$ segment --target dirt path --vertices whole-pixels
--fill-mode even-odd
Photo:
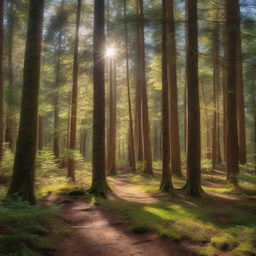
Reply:
[[[135,234],[132,230],[125,217],[112,212],[108,212],[102,209],[98,206],[93,206],[83,201],[73,201],[62,205],[61,215],[69,224],[74,231],[60,243],[54,256],[133,256],[173,256],[194,255],[190,252],[189,252],[178,243],[165,239],[160,238],[158,234],[154,232],[150,232],[142,234]],[[155,202],[157,199],[145,193],[134,193],[125,187],[130,183],[122,172],[118,179],[114,179],[114,189],[117,196],[128,200],[132,198],[133,201],[148,202]]]

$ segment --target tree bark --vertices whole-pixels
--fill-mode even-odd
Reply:
[[[11,183],[8,192],[9,196],[14,195],[19,197],[32,203],[36,202],[34,193],[35,165],[35,161],[37,142],[38,112],[38,100],[40,77],[40,68],[41,48],[44,4],[44,0],[30,0],[27,34],[27,39],[25,53],[23,86],[21,108],[20,123],[13,171]]]
[[[108,141],[107,150],[108,154],[107,161],[107,165],[108,175],[116,175],[116,123],[116,73],[115,60],[111,58],[110,59],[110,73],[109,94],[109,118],[108,137]]]
[[[139,4],[139,0],[136,0],[136,10],[137,20],[135,29],[136,31],[135,37],[135,41],[136,47],[135,45],[136,55],[135,65],[136,79],[136,97],[135,118],[135,133],[137,144],[136,142],[137,154],[137,161],[142,162],[144,158],[143,145],[143,140],[142,119],[142,106],[141,85],[141,77],[140,72],[141,74],[140,67],[140,53],[141,49],[140,38],[140,22],[139,9],[140,11]]]
[[[152,162],[151,142],[150,139],[150,129],[148,109],[148,104],[147,93],[145,69],[145,53],[144,30],[144,19],[143,4],[143,0],[138,0],[139,6],[138,10],[139,26],[139,71],[141,95],[141,107],[142,115],[141,113],[142,123],[143,146],[143,153],[144,161],[143,172],[147,174],[153,175]]]
[[[170,107],[169,109],[170,103],[170,85],[168,79],[168,39],[169,25],[168,15],[169,17],[168,10],[168,0],[162,0],[162,153],[162,177],[160,187],[161,191],[169,192],[173,190],[171,179],[170,160],[170,129],[169,125],[170,121]]]
[[[12,152],[16,151],[15,150],[15,124],[14,111],[12,99],[14,93],[14,89],[13,87],[14,83],[13,70],[13,45],[14,23],[14,6],[13,1],[9,1],[9,13],[7,21],[8,23],[8,50],[7,54],[8,70],[7,70],[9,93],[7,109],[6,121],[6,125],[5,140],[8,144]]]
[[[126,4],[126,0],[124,0],[124,5],[125,33],[125,48],[126,68],[126,76],[127,94],[128,100],[129,120],[129,164],[133,172],[137,171],[136,170],[135,152],[134,139],[133,120],[132,110],[131,101],[130,84],[129,65],[129,61],[128,42],[128,27],[126,17],[127,19]]]
[[[237,29],[237,74],[237,82],[236,80],[237,86],[237,110],[238,130],[239,152],[239,159],[241,164],[245,164],[246,162],[246,142],[245,121],[245,109],[244,105],[243,78],[243,66],[242,47],[241,32],[240,25],[239,25]],[[240,8],[239,1],[236,1],[236,2],[238,6],[237,7],[239,22],[240,23]]]
[[[94,0],[94,29],[93,42],[94,40],[93,49],[93,84],[94,94],[93,117],[93,157],[92,162],[93,166],[92,179],[92,183],[91,187],[88,191],[99,196],[106,197],[110,189],[109,189],[106,178],[105,169],[105,81],[104,77],[105,71],[105,62],[104,58],[105,42],[105,38],[104,25],[105,21],[104,14],[104,0]]]
[[[53,152],[56,159],[60,158],[59,157],[60,151],[59,147],[60,145],[60,131],[59,108],[59,96],[60,78],[60,74],[61,58],[62,40],[62,36],[63,32],[61,27],[59,32],[58,39],[58,43],[57,56],[57,60],[55,68],[56,77],[55,78],[55,90],[54,109],[54,129],[53,148]],[[64,1],[65,0],[62,0],[60,8],[62,12],[63,9]]]
[[[67,178],[69,178],[73,181],[75,181],[75,163],[74,154],[73,154],[76,147],[76,138],[77,116],[77,105],[78,83],[78,74],[79,70],[78,63],[78,59],[79,37],[79,32],[80,24],[81,10],[82,0],[78,0],[77,5],[76,29],[74,47],[73,71],[73,82],[72,89],[71,106],[71,110],[70,131],[70,137],[69,148],[71,156],[70,158],[69,156]]]
[[[187,178],[186,189],[188,194],[192,196],[196,196],[200,195],[201,191],[201,172],[200,168],[201,157],[200,134],[200,111],[198,77],[198,36],[197,13],[197,0],[186,0],[186,51],[186,70],[187,92],[187,106],[188,110],[187,125]]]
[[[212,149],[212,165],[215,170],[216,166],[216,165],[220,164],[221,160],[220,139],[220,129],[219,125],[220,113],[220,80],[220,45],[219,36],[220,38],[219,31],[219,10],[217,9],[215,17],[216,17],[216,24],[213,31],[213,53],[214,57],[213,66],[213,71],[214,75],[213,82],[214,86],[213,90],[214,106],[213,130]]]
[[[237,36],[239,25],[238,4],[238,0],[226,0],[225,3],[225,55],[226,59],[225,63],[226,69],[226,118],[227,150],[227,175],[228,181],[237,186],[237,180],[236,176],[239,171],[239,163],[238,165],[239,157],[238,130],[237,127],[237,87],[236,89],[237,81],[237,76],[235,75],[237,71],[237,54],[238,40]]]
[[[171,167],[172,173],[180,177],[182,176],[181,168],[180,147],[179,127],[178,112],[178,106],[177,83],[177,77],[176,54],[176,44],[175,33],[174,12],[173,8],[174,3],[173,0],[166,1],[166,13],[167,17],[166,18],[167,26],[166,30],[167,36],[167,51],[169,55],[167,59],[168,70],[167,71],[168,75],[169,91],[170,97],[169,104],[170,110],[169,114],[170,116],[169,120],[170,126],[170,136],[171,158]]]

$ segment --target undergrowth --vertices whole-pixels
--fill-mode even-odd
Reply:
[[[35,205],[30,205],[29,203],[19,200],[14,202],[5,200],[0,206],[0,256],[35,256],[40,255],[41,252],[55,250],[54,241],[60,236],[69,232],[68,228],[65,225],[58,217],[57,219],[58,209],[56,206],[46,207]]]

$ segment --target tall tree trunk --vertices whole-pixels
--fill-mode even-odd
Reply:
[[[110,74],[109,95],[109,118],[108,137],[108,141],[107,150],[108,154],[107,161],[107,165],[108,175],[116,175],[116,153],[115,155],[116,149],[116,71],[115,62],[111,57],[110,59]]]
[[[154,124],[154,145],[153,143],[154,152],[153,150],[154,154],[153,152],[154,161],[158,161],[159,159],[159,147],[160,141],[158,139],[158,124]],[[162,145],[161,146],[162,148]]]
[[[148,109],[148,103],[147,94],[145,68],[145,53],[144,30],[144,21],[143,4],[143,0],[138,0],[139,6],[138,10],[139,26],[139,71],[141,94],[141,106],[142,116],[141,114],[142,122],[142,128],[143,142],[144,164],[143,171],[144,173],[152,175],[153,174],[152,163],[151,141],[150,140],[150,129]]]
[[[188,133],[187,142],[187,178],[186,189],[188,194],[194,196],[200,195],[201,191],[201,172],[200,168],[201,156],[200,133],[200,110],[199,97],[198,74],[198,36],[197,13],[197,0],[186,0],[186,25],[187,29],[186,34],[186,70],[187,92],[188,115],[187,120],[187,129]]]
[[[178,107],[177,84],[177,78],[176,55],[176,45],[175,32],[174,13],[173,0],[166,1],[167,25],[166,31],[167,35],[167,51],[169,54],[167,61],[168,61],[168,69],[167,73],[169,74],[168,79],[169,86],[170,90],[169,92],[170,96],[169,104],[170,110],[170,116],[169,120],[170,126],[170,136],[171,158],[171,167],[172,173],[178,176],[182,176],[181,168],[180,147],[179,127],[178,112]]]
[[[162,160],[162,177],[160,187],[160,191],[170,192],[173,188],[171,180],[170,159],[170,128],[169,130],[170,116],[169,110],[170,102],[170,98],[169,94],[170,90],[170,85],[168,79],[168,42],[169,22],[168,17],[169,19],[168,6],[168,0],[162,0],[162,58],[162,153],[163,151]]]
[[[224,139],[223,156],[225,164],[227,164],[227,127],[227,113],[226,115],[227,107],[227,97],[226,99],[227,91],[227,82],[226,77],[227,79],[226,72],[225,64],[224,63],[223,72],[223,111],[224,115],[223,116],[223,135]],[[226,55],[224,51],[224,59],[226,59]]]
[[[89,192],[101,196],[106,197],[109,191],[109,189],[106,178],[105,167],[105,81],[104,77],[105,71],[105,62],[104,58],[105,42],[105,38],[104,25],[105,21],[104,14],[104,0],[94,0],[94,34],[93,38],[94,42],[93,47],[93,82],[94,94],[93,117],[93,157],[92,162],[93,166],[92,179],[92,184]]]
[[[135,41],[136,55],[135,67],[136,75],[136,97],[135,118],[135,131],[137,154],[137,161],[142,162],[144,158],[143,145],[143,140],[142,119],[142,107],[141,86],[141,77],[140,72],[141,74],[140,67],[140,53],[141,49],[140,38],[140,24],[139,9],[140,11],[139,4],[139,0],[136,0],[136,14],[138,19],[137,20],[135,29],[136,29]]]
[[[239,152],[239,159],[241,164],[245,164],[246,162],[246,142],[245,121],[245,109],[244,105],[243,78],[243,66],[242,47],[241,32],[240,25],[239,25],[237,29],[237,74],[237,79],[236,83],[237,87],[237,112],[238,130]],[[239,22],[240,23],[240,8],[239,1],[236,1],[238,14]]]
[[[38,100],[40,77],[40,68],[41,48],[44,4],[44,0],[30,0],[27,34],[27,39],[25,53],[24,70],[23,87],[22,94],[21,113],[19,130],[12,178],[8,193],[9,196],[13,195],[21,197],[23,200],[27,200],[32,203],[36,201],[34,193],[34,181],[35,177],[34,173],[35,169],[35,161],[37,141],[38,113]]]
[[[187,151],[187,117],[188,113],[187,104],[187,85],[186,76],[185,78],[184,94],[184,101],[183,99],[184,109],[184,151],[186,157]]]
[[[13,97],[14,91],[13,84],[14,86],[13,67],[13,45],[14,23],[14,5],[13,1],[9,1],[9,5],[8,26],[8,50],[7,55],[8,61],[7,59],[8,65],[7,75],[8,77],[8,87],[9,93],[7,109],[6,124],[5,141],[9,144],[9,148],[14,152],[15,150],[15,124],[14,111],[12,99]]]
[[[137,171],[136,170],[135,152],[134,139],[133,120],[132,110],[131,101],[130,85],[129,66],[129,61],[128,42],[128,27],[126,17],[127,19],[126,4],[126,0],[124,0],[124,10],[125,30],[125,48],[126,68],[126,76],[127,94],[128,100],[129,120],[129,164],[133,172]]]
[[[239,171],[239,163],[238,165],[239,157],[238,135],[237,122],[237,92],[236,88],[237,80],[237,76],[235,75],[237,71],[237,54],[238,40],[237,36],[239,25],[238,4],[238,0],[226,0],[225,3],[225,49],[226,63],[225,61],[226,69],[226,101],[227,107],[226,111],[227,147],[227,175],[228,181],[235,185],[237,184],[237,180],[236,176]]]
[[[220,52],[219,31],[219,11],[217,8],[216,15],[216,22],[217,22],[213,31],[213,52],[214,56],[213,67],[214,76],[213,81],[214,86],[213,90],[214,106],[213,130],[212,149],[212,165],[215,169],[217,164],[220,164],[221,160],[220,139],[220,129],[219,125],[220,113],[220,108],[219,104],[220,100]]]
[[[4,24],[3,23],[4,19],[3,14],[4,16],[4,0],[0,0],[0,168],[1,166],[3,155],[3,147],[4,121],[4,113],[3,108],[4,108],[3,89],[4,91],[3,84],[3,48],[4,36],[4,32],[3,28]]]
[[[75,181],[75,163],[74,154],[73,154],[76,147],[76,143],[77,111],[77,105],[78,83],[78,59],[79,37],[79,32],[80,24],[81,10],[82,0],[78,0],[77,5],[77,10],[76,29],[74,46],[74,50],[73,71],[73,84],[72,88],[71,109],[71,114],[70,129],[70,133],[69,148],[71,152],[69,152],[73,155],[69,158],[68,165],[68,169],[67,178],[69,178],[73,181]]]
[[[60,158],[59,157],[60,151],[59,147],[60,145],[60,131],[59,108],[59,95],[60,79],[60,75],[61,69],[60,71],[61,62],[61,58],[62,40],[62,36],[63,32],[61,27],[60,29],[58,39],[57,60],[55,68],[56,77],[55,78],[55,90],[54,109],[54,129],[53,148],[53,152],[56,159]],[[60,9],[63,10],[64,0],[62,0]]]

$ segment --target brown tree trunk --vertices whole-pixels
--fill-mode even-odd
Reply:
[[[227,117],[226,113],[227,109],[227,101],[226,97],[227,93],[226,94],[227,89],[226,82],[227,82],[226,77],[227,79],[226,72],[225,64],[224,63],[223,72],[223,111],[224,115],[223,116],[223,133],[224,141],[223,156],[225,164],[227,164],[227,132],[226,134],[227,128],[226,130],[227,124]],[[224,53],[224,59],[226,59],[225,52]]]
[[[243,64],[242,49],[241,32],[240,25],[239,25],[237,31],[237,74],[237,82],[236,80],[237,88],[237,112],[238,130],[239,152],[239,159],[241,164],[245,164],[246,162],[246,142],[245,121],[245,109],[244,105],[243,78]],[[240,23],[240,8],[239,1],[237,1],[237,8],[239,20],[239,24]]]
[[[60,130],[59,109],[59,97],[60,77],[60,71],[61,73],[60,66],[61,63],[60,63],[62,44],[62,33],[63,35],[62,28],[61,28],[59,32],[58,39],[57,60],[55,70],[56,75],[55,82],[55,90],[54,109],[54,125],[53,151],[55,158],[58,159],[59,157],[60,152],[59,148],[60,144],[60,133],[59,128]],[[63,10],[64,0],[62,0],[61,5],[61,11]]]
[[[116,71],[115,62],[111,57],[110,62],[110,71],[109,102],[109,118],[108,137],[108,141],[107,150],[108,154],[107,161],[107,165],[108,175],[116,175],[116,123]]]
[[[129,61],[128,42],[128,27],[126,17],[127,19],[126,6],[126,0],[124,0],[124,9],[125,29],[125,47],[126,67],[126,78],[127,92],[128,100],[129,120],[129,164],[133,172],[137,171],[136,170],[135,152],[134,139],[133,120],[132,110],[131,101],[130,85],[129,66]]]
[[[72,89],[71,106],[71,110],[70,131],[69,148],[71,156],[70,158],[69,156],[67,178],[69,178],[73,181],[75,181],[75,163],[74,154],[73,154],[76,147],[76,143],[77,111],[77,105],[78,83],[78,58],[79,38],[80,18],[81,14],[81,10],[82,0],[78,0],[77,5],[77,10],[76,29],[74,47],[73,71],[73,82]]]
[[[188,113],[187,104],[187,83],[186,78],[185,76],[185,80],[184,95],[184,152],[186,157],[187,151],[187,117]]]
[[[4,121],[4,112],[3,110],[4,106],[3,89],[4,91],[3,84],[3,50],[4,34],[3,25],[4,18],[3,20],[4,10],[4,0],[0,0],[0,168],[1,166],[3,155],[3,147]]]
[[[144,21],[143,4],[143,0],[138,0],[139,6],[138,10],[139,26],[139,75],[140,79],[141,97],[141,106],[142,116],[141,114],[142,121],[142,125],[143,145],[144,163],[143,172],[147,174],[153,175],[152,162],[151,142],[150,139],[150,129],[148,109],[148,103],[147,94],[145,68],[145,53],[144,30]]]
[[[154,161],[158,161],[159,159],[159,147],[160,141],[158,139],[158,127],[157,129],[158,125],[156,124],[154,124],[154,146],[153,144],[154,151],[153,158],[154,156]]]
[[[186,36],[186,70],[187,92],[188,115],[187,120],[187,132],[188,130],[187,139],[188,142],[187,147],[187,178],[186,189],[188,194],[194,196],[200,195],[201,191],[201,172],[200,168],[201,156],[200,133],[200,108],[199,97],[198,74],[198,36],[197,13],[197,0],[186,0],[186,29],[187,27]]]
[[[169,19],[168,0],[162,0],[162,153],[162,177],[160,187],[161,191],[169,192],[173,190],[171,179],[170,160],[170,129],[169,125],[170,121],[170,115],[169,111],[170,103],[170,85],[168,79],[168,41],[169,23]]]
[[[136,29],[135,41],[136,47],[136,60],[135,64],[136,76],[136,97],[135,118],[135,130],[137,154],[137,161],[142,162],[144,158],[143,145],[143,141],[142,120],[142,101],[141,90],[141,86],[140,55],[141,48],[140,39],[140,19],[139,15],[140,9],[139,0],[137,0],[136,3],[136,14],[138,19],[136,23]]]
[[[35,161],[37,142],[38,112],[38,96],[39,92],[40,70],[41,45],[42,37],[44,0],[30,0],[27,34],[27,39],[25,52],[24,71],[22,98],[20,123],[13,172],[11,183],[8,192],[8,196],[14,195],[20,197],[24,200],[27,200],[32,203],[36,201],[34,193],[34,181],[35,177],[34,173],[35,169]]]
[[[8,26],[8,49],[7,56],[8,68],[7,72],[8,80],[8,87],[9,93],[7,102],[8,102],[7,106],[6,125],[5,140],[8,144],[12,152],[16,151],[15,150],[15,124],[14,111],[12,99],[13,97],[14,91],[13,84],[14,86],[13,67],[13,44],[14,22],[14,6],[13,1],[9,1],[9,5]]]
[[[219,107],[220,99],[220,52],[219,31],[219,11],[217,8],[216,15],[216,22],[217,22],[213,31],[213,52],[214,56],[213,67],[214,76],[213,81],[214,86],[213,90],[214,106],[213,130],[212,147],[212,165],[215,170],[216,166],[216,165],[220,164],[221,160],[220,139],[220,129],[219,125],[220,113],[220,105]]]
[[[105,62],[104,58],[105,42],[105,37],[104,26],[105,22],[104,13],[104,0],[94,0],[94,34],[93,38],[94,42],[93,47],[93,81],[94,95],[93,118],[93,157],[92,162],[93,166],[92,179],[92,183],[91,187],[89,191],[90,192],[99,196],[106,197],[109,191],[109,189],[106,178],[105,167],[105,81],[104,77],[105,71]]]
[[[176,43],[175,34],[174,11],[174,4],[173,0],[170,0],[166,2],[167,27],[166,29],[167,37],[167,51],[169,54],[167,61],[168,61],[168,80],[170,91],[169,89],[170,98],[169,102],[170,112],[170,116],[169,120],[170,126],[170,136],[171,158],[171,167],[172,173],[178,176],[182,176],[181,168],[180,147],[179,127],[178,112],[178,106],[177,83],[177,78],[176,55]]]
[[[237,54],[238,40],[237,36],[239,25],[238,4],[238,0],[226,0],[225,3],[225,53],[226,59],[225,63],[226,69],[226,108],[226,119],[227,127],[226,125],[227,143],[227,175],[228,181],[235,185],[237,184],[237,180],[236,176],[239,171],[239,163],[238,165],[239,157],[238,135],[237,122],[237,92],[236,88],[237,80],[237,76],[235,75],[237,71]]]

